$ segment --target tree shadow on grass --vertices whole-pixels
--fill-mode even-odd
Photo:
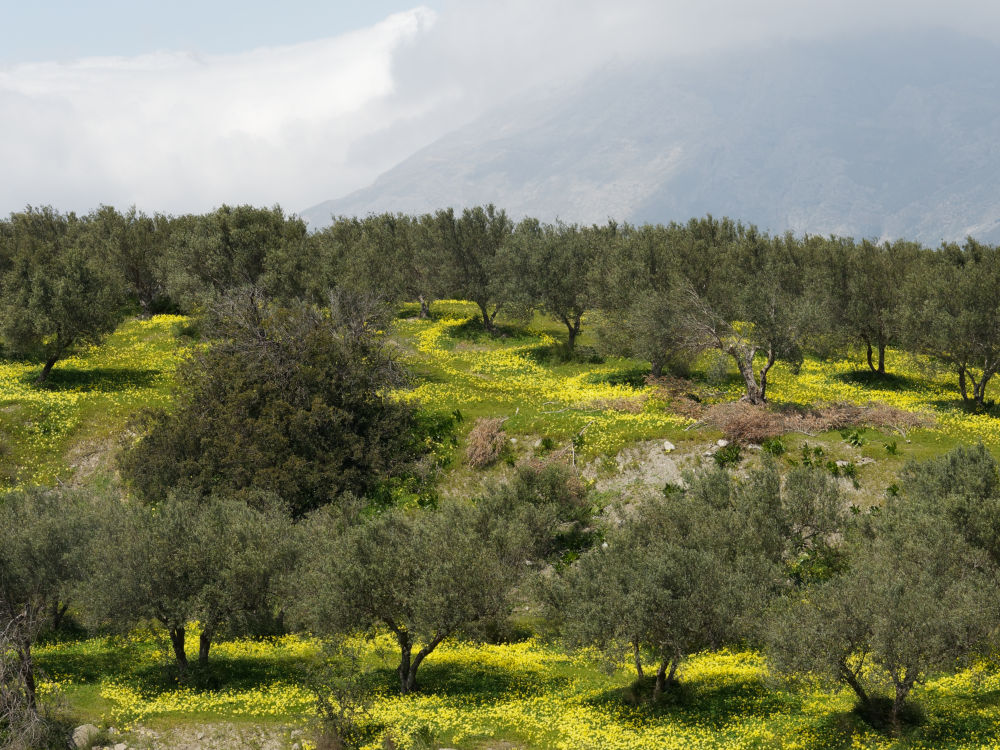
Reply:
[[[95,368],[81,369],[70,367],[61,367],[57,364],[44,383],[35,387],[52,391],[77,391],[114,392],[134,388],[150,388],[163,373],[154,369],[122,368]],[[22,377],[22,382],[33,385],[38,373],[32,373]]]
[[[545,366],[550,366],[574,363],[583,364],[602,364],[606,359],[591,346],[579,345],[571,351],[567,343],[558,341],[550,344],[540,344],[524,351],[526,355],[536,363]]]
[[[72,674],[75,682],[98,683],[107,679],[123,679],[142,694],[151,695],[176,690],[179,683],[194,690],[250,690],[274,682],[301,682],[308,659],[299,656],[233,657],[221,654],[211,655],[207,665],[199,665],[189,652],[189,666],[182,679],[176,664],[167,652],[166,643],[157,645],[146,642],[133,643],[127,637],[111,639],[101,647],[75,649],[71,647],[35,655],[39,666],[51,674]]]
[[[891,373],[880,374],[869,370],[856,370],[848,372],[835,374],[834,378],[846,384],[867,388],[891,391],[908,391],[918,389],[920,384],[916,379],[908,376]]]
[[[644,386],[651,369],[647,366],[631,366],[607,372],[590,373],[583,380],[588,383],[598,385],[627,386],[633,388],[640,388]]]
[[[764,718],[787,711],[789,707],[787,696],[770,689],[758,678],[731,678],[724,682],[701,680],[683,680],[667,686],[662,696],[654,704],[652,697],[654,679],[650,674],[624,687],[609,689],[586,702],[595,707],[620,712],[624,708],[636,720],[668,719],[683,725],[722,728],[737,719]]]
[[[531,336],[522,328],[506,324],[495,324],[495,332],[490,332],[485,329],[481,318],[477,316],[468,319],[459,325],[447,327],[447,337],[457,341],[463,341],[473,343],[489,343],[504,339],[518,339]]]
[[[945,398],[933,399],[928,402],[934,409],[942,411],[952,411],[972,415],[983,415],[995,418],[1000,418],[1000,408],[993,399],[987,400],[982,408],[978,407],[974,402],[965,402],[959,397],[951,399]]]
[[[569,678],[550,675],[532,669],[505,669],[492,665],[481,665],[474,662],[460,664],[454,663],[434,663],[432,654],[420,668],[417,677],[420,694],[467,699],[478,701],[502,700],[512,694],[527,695],[542,695],[562,688],[569,682]],[[394,668],[384,667],[373,671],[384,693],[390,695],[399,693],[399,680]]]

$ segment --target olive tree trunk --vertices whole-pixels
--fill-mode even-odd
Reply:
[[[727,351],[734,360],[744,380],[746,389],[745,400],[755,405],[764,405],[767,401],[767,375],[777,359],[773,350],[769,346],[767,360],[757,375],[754,370],[754,358],[758,349],[755,346],[733,346],[727,347]]]
[[[40,373],[36,379],[34,384],[39,385],[45,382],[49,375],[54,365],[59,360],[59,355],[52,355],[45,363]]]
[[[406,695],[418,690],[417,675],[420,664],[437,647],[447,633],[439,633],[434,635],[431,640],[414,655],[412,651],[413,647],[413,641],[408,631],[399,628],[396,633],[401,655],[400,661],[397,672],[400,682],[400,694]]]
[[[664,659],[659,665],[656,674],[653,695],[653,700],[656,701],[661,697],[664,690],[667,685],[672,685],[676,683],[675,675],[680,659],[676,654],[672,659]]]
[[[185,648],[186,644],[185,627],[173,627],[169,629],[169,635],[176,662],[181,672],[186,671],[188,664]]]

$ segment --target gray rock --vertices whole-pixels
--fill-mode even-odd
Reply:
[[[89,748],[101,731],[95,725],[89,724],[85,724],[75,728],[72,734],[72,745],[76,748]]]
[[[718,447],[723,448],[729,445],[729,441],[725,439],[719,439],[716,443]]]
[[[838,460],[835,462],[836,466],[842,468],[847,466],[852,462],[845,460]]]
[[[669,441],[664,441],[663,446],[663,450],[666,452],[671,452],[677,449],[675,445]]]
[[[128,750],[128,745],[125,743],[118,743],[114,746],[113,750]]]

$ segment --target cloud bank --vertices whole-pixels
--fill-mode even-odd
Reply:
[[[969,0],[957,0],[947,5],[926,0],[867,2],[856,0],[703,0],[697,4],[680,0],[469,0],[441,4],[438,13],[421,6],[389,17],[377,25],[330,39],[223,55],[160,52],[132,58],[98,58],[0,68],[0,213],[50,203],[61,209],[85,211],[104,203],[170,212],[204,211],[222,203],[281,204],[291,211],[359,188],[418,148],[508,99],[571,84],[606,65],[658,56],[703,56],[787,39],[942,26],[1000,41],[1000,6]]]

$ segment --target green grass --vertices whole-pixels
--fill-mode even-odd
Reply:
[[[18,361],[0,362],[0,485],[48,484],[67,478],[94,457],[98,462],[108,451],[108,444],[117,441],[129,416],[139,409],[167,404],[174,370],[183,353],[175,331],[184,319],[177,316],[157,316],[148,321],[129,320],[99,346],[90,347],[57,363],[46,382],[40,386],[33,382],[41,367],[38,363]]]

